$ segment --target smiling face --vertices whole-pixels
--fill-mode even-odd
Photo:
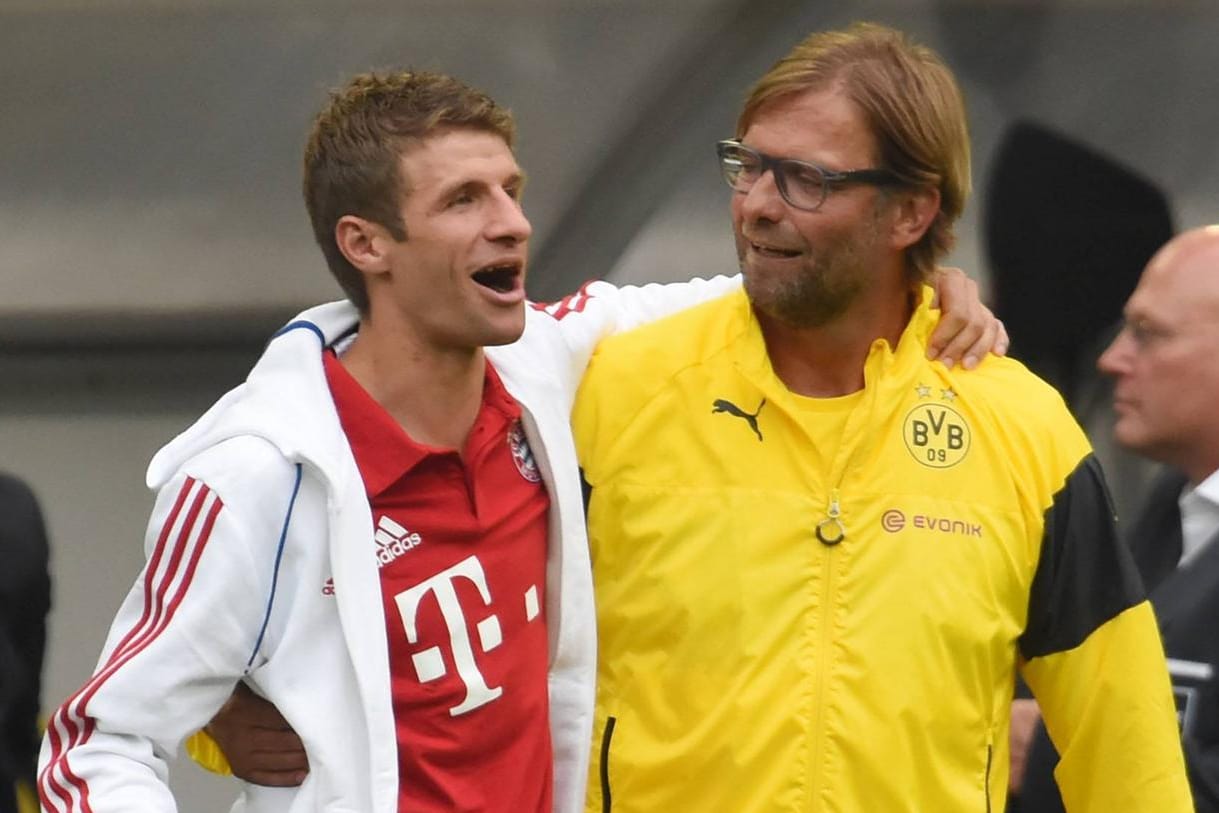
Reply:
[[[747,192],[732,195],[732,218],[739,261],[749,296],[757,311],[794,328],[820,327],[844,315],[881,274],[901,272],[901,253],[893,249],[886,237],[888,209],[879,189],[864,184],[833,188],[820,208],[812,212],[797,209],[784,202],[769,171]],[[876,167],[876,142],[857,106],[833,87],[780,98],[759,110],[740,140],[748,147],[771,156],[798,159],[837,171]]]
[[[1098,361],[1100,370],[1114,379],[1115,437],[1122,445],[1151,458],[1180,467],[1197,483],[1219,467],[1219,422],[1215,421],[1215,405],[1219,398],[1219,227],[1193,230],[1169,242],[1149,263],[1125,308],[1125,326]]]
[[[387,329],[408,333],[419,348],[438,351],[465,350],[514,342],[524,330],[526,249],[531,227],[519,204],[524,178],[507,143],[497,134],[473,129],[444,129],[409,146],[400,158],[406,192],[400,209],[407,239],[398,241],[382,234],[383,264],[367,277],[370,305],[369,322],[376,330]]]

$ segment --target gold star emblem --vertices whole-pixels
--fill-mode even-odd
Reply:
[[[942,400],[950,402],[954,402],[957,396],[955,392],[951,389],[942,389]]]
[[[931,393],[931,387],[920,383],[916,388],[916,392],[919,398],[921,399],[930,397]]]

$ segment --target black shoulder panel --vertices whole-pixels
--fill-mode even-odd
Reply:
[[[1045,514],[1040,556],[1031,588],[1027,624],[1019,640],[1020,652],[1027,659],[1071,649],[1079,645],[1096,629],[1112,618],[1143,600],[1145,593],[1130,553],[1118,540],[1112,503],[1099,462],[1089,453],[1068,477]]]

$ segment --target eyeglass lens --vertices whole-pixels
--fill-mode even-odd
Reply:
[[[825,176],[817,167],[794,159],[774,159],[738,144],[721,144],[719,150],[723,175],[729,186],[740,192],[748,192],[767,170],[773,171],[775,183],[782,197],[792,206],[808,210],[816,209],[824,200],[826,189]]]

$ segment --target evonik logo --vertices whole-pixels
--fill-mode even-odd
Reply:
[[[889,509],[882,514],[881,525],[886,532],[895,533],[904,530],[908,523],[914,528],[938,533],[983,538],[983,529],[981,524],[950,517],[945,517],[928,514],[916,513],[908,517],[904,512],[896,509]]]
[[[400,556],[421,544],[422,540],[419,534],[410,531],[386,515],[382,515],[378,521],[374,537],[376,544],[376,555],[378,568],[382,568]]]

